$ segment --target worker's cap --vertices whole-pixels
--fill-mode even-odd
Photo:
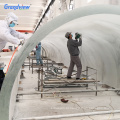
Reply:
[[[18,24],[19,23],[15,20],[13,20],[13,24],[14,22],[17,26]]]
[[[66,38],[68,38],[71,33],[72,32],[67,32],[65,35]]]
[[[18,18],[13,12],[11,12],[7,14],[6,19],[8,23],[9,25],[11,21],[12,21],[17,24]]]

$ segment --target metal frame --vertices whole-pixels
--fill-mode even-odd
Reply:
[[[41,98],[43,98],[43,94],[47,94],[60,93],[72,93],[87,92],[95,92],[96,97],[97,95],[97,93],[103,91],[120,91],[120,90],[113,89],[103,90],[98,90],[97,85],[98,87],[97,74],[97,70],[93,68],[87,66],[86,68],[87,69],[81,72],[86,72],[86,79],[88,79],[88,76],[92,76],[90,75],[89,74],[89,69],[95,70],[95,73],[93,74],[96,74],[96,80],[94,82],[86,83],[74,83],[74,81],[72,85],[70,85],[71,84],[67,82],[66,84],[60,84],[62,85],[58,84],[49,84],[48,86],[53,88],[58,87],[72,87],[73,84],[73,86],[77,87],[77,84],[79,88],[80,87],[79,84],[81,85],[95,83],[95,86],[96,90],[81,90],[73,91],[75,90],[69,91],[62,91],[48,92],[43,92],[44,87],[45,89],[44,84],[45,86],[44,81],[44,77],[43,79],[45,72],[44,70],[43,72],[43,68],[46,67],[46,66],[41,66],[35,65],[34,67],[33,60],[32,58],[32,66],[33,64],[32,68],[33,66],[32,70],[33,72],[33,68],[38,68],[38,91],[41,91],[37,93],[29,93],[17,94],[20,95],[24,95],[37,94],[41,94]],[[44,58],[47,60],[47,70],[48,70],[48,63],[49,65],[48,61],[51,59]],[[55,64],[59,64],[57,63],[52,62],[51,64],[53,65]],[[87,87],[89,86],[84,86]]]
[[[48,94],[61,93],[74,93],[87,92],[96,92],[96,90],[73,90],[71,91],[57,91],[53,92],[55,91],[51,92],[43,92],[29,93],[21,93],[23,92],[16,94],[20,96],[25,95],[30,95],[39,94],[37,95],[44,94]],[[120,91],[120,89],[108,89],[104,90],[97,90],[97,92],[111,91]]]
[[[38,91],[41,90],[39,91],[43,92],[43,66],[41,67],[39,67],[38,72]],[[41,99],[43,96],[43,94],[41,94]]]
[[[84,84],[86,88],[87,87],[89,86],[87,85],[93,83],[95,83],[95,86],[96,90],[89,90],[83,91],[85,90],[77,91],[55,91],[56,94],[57,93],[67,93],[82,92],[95,92],[96,97],[97,95],[97,93],[101,91],[115,91],[115,89],[113,90],[98,90],[98,89],[97,85],[98,87],[97,74],[97,70],[93,68],[86,66],[86,70],[85,70],[81,72],[86,72],[86,78],[88,81],[88,76],[92,76],[90,75],[89,74],[89,69],[91,69],[95,71],[94,75],[95,73],[96,75],[96,80],[94,82],[90,82],[90,83],[89,82],[85,83],[76,83],[72,82],[74,83],[69,83],[67,82],[63,84],[51,84],[47,85],[48,87],[46,88],[51,87],[51,88],[60,87],[64,87],[62,88],[67,87],[83,87]],[[43,92],[43,89],[47,87],[45,87],[46,85],[44,82],[44,81],[43,77],[46,72],[49,71],[49,64],[51,64],[50,68],[51,67],[55,67],[52,65],[57,64],[58,66],[58,63],[55,63],[53,60],[52,63],[48,63],[49,60],[52,61],[46,57],[45,58],[42,56],[43,60],[47,60],[47,63],[44,63],[48,65],[44,66],[34,65],[34,62],[33,61],[37,59],[36,58],[35,56],[28,56],[29,60],[29,65],[30,65],[30,59],[32,59],[32,64],[31,63],[32,71],[32,75],[33,73],[33,68],[38,68],[38,91],[41,91],[38,93],[32,93],[35,94],[41,94],[41,99],[43,96],[43,94],[50,94],[55,93],[53,92]],[[46,56],[46,52],[44,48],[42,50],[42,54],[43,56],[44,52]],[[43,70],[44,67],[48,67],[47,68],[44,72]],[[56,77],[55,78],[55,79],[57,78],[57,74],[52,76]],[[29,70],[30,70],[30,66],[29,66]],[[60,78],[59,80],[61,80]]]
[[[86,68],[87,69],[81,72],[86,72],[86,78],[88,81],[88,76],[91,76],[89,75],[88,74],[88,70],[91,69],[95,70],[96,72],[93,74],[96,74],[96,80],[92,82],[88,83],[90,82],[85,83],[87,82],[83,83],[76,83],[72,82],[72,84],[70,81],[70,83],[66,81],[65,82],[67,83],[59,84],[50,84],[48,85],[44,83],[44,88],[48,88],[49,87],[50,88],[56,88],[57,86],[57,88],[61,87],[59,88],[63,87],[61,88],[68,87],[73,87],[71,86],[75,87],[83,87],[84,84],[84,87],[88,87],[88,84],[95,83],[96,92],[95,90],[95,92],[97,97],[97,84],[98,86],[97,82],[98,84],[97,78],[97,70],[93,68],[87,66]],[[61,80],[60,78],[59,80]],[[81,86],[81,85],[82,85],[83,86]],[[48,87],[47,87],[47,86],[48,86]]]
[[[35,55],[31,56],[33,55],[30,55],[27,57],[29,61],[27,62],[25,62],[24,63],[23,65],[25,66],[29,66],[29,70],[30,70],[31,64],[33,65],[34,61],[33,63],[33,60],[36,60],[36,56]],[[42,50],[41,55],[42,59],[47,58],[46,55],[47,57],[46,51],[41,45]],[[30,62],[31,58],[32,59],[32,63]],[[27,63],[29,64],[27,65],[26,65],[24,64]],[[33,75],[33,71],[32,69],[32,73]],[[45,57],[44,55],[45,53]]]
[[[75,85],[74,80],[72,84],[68,82],[60,85],[60,84],[55,85],[57,84],[49,84],[49,87],[54,87],[52,88],[59,87],[67,87],[67,84],[70,88],[73,84],[73,86],[77,85],[81,85],[79,87],[82,85],[87,85],[84,87],[88,87],[88,84],[92,83],[96,83],[96,90],[90,91],[91,92],[95,92],[97,97],[97,91],[98,93],[97,86],[97,82],[98,82],[96,79],[95,81],[88,83],[90,82],[85,83],[87,82],[83,83],[85,82],[81,83],[76,83]],[[45,66],[40,67],[42,66],[39,66],[38,73],[38,91],[40,91],[39,94],[41,94],[41,99],[43,97],[44,91],[43,93],[43,88],[45,88],[44,85],[45,85],[43,77],[43,75],[45,72],[44,70],[43,72],[43,67]],[[86,67],[87,68],[84,72],[86,71],[86,75],[88,76],[88,68],[92,69],[94,68]],[[36,68],[38,68],[37,65]],[[41,75],[41,79],[40,77]],[[72,92],[71,90],[70,92]],[[82,90],[81,92],[83,92]],[[86,90],[85,92],[87,92]],[[56,94],[56,91],[55,92]]]
[[[87,80],[89,75],[88,74],[88,70],[91,69],[96,71],[94,74],[96,74],[96,83],[95,81],[96,85],[95,83],[96,87],[96,97],[97,95],[97,86],[98,86],[97,82],[98,84],[97,80],[97,69],[96,69],[86,66],[86,78]]]
[[[81,72],[86,72],[86,78],[87,80],[89,75],[88,74],[89,69],[92,69],[96,71],[94,74],[96,74],[96,80],[93,82],[89,82],[91,83],[87,82],[87,83],[88,84],[95,83],[96,85],[95,86],[96,90],[79,90],[65,91],[59,91],[47,92],[43,92],[44,87],[45,83],[44,85],[44,80],[43,76],[45,72],[44,70],[43,72],[43,68],[46,66],[40,66],[36,65],[38,66],[33,66],[34,68],[38,68],[38,91],[39,91],[41,92],[33,93],[22,93],[17,95],[26,95],[37,94],[41,94],[41,98],[43,98],[43,94],[47,94],[60,93],[72,93],[87,92],[95,92],[96,94],[95,93],[96,97],[98,92],[105,91],[120,91],[119,89],[112,89],[102,90],[98,90],[97,87],[98,84],[97,81],[98,83],[97,78],[97,70],[93,68],[87,66],[86,68],[87,69]],[[62,85],[58,84],[54,85],[56,84],[50,84],[48,85],[54,87],[52,88],[57,87],[68,87],[65,85],[69,85],[71,84],[67,82],[66,84],[60,84]],[[76,83],[76,85],[73,81],[73,84],[74,86],[79,84],[82,85],[86,84],[86,83]],[[89,86],[85,86],[87,87]]]
[[[98,115],[111,114],[120,113],[120,110],[113,110],[109,111],[105,111],[93,112],[81,113],[71,114],[59,115],[49,116],[35,117],[23,118],[18,119],[20,120],[48,120],[53,119],[51,120],[55,119],[66,118],[77,117],[90,116]]]
[[[43,88],[45,88],[46,84],[44,82],[43,75],[50,77],[49,76],[48,74],[44,74],[48,72],[50,67],[54,67],[53,65],[55,64],[59,65],[59,63],[56,63],[52,61],[53,62],[52,63],[48,63],[49,59],[51,61],[51,60],[46,57],[47,56],[46,53],[45,49],[42,47],[42,58],[43,60],[47,60],[47,63],[45,63],[47,68],[44,72],[43,70],[44,69],[42,68],[46,66],[43,66],[42,67],[38,65],[34,65],[34,60],[36,60],[36,57],[34,56],[28,56],[29,60],[29,65],[30,65],[30,59],[32,59],[32,65],[31,63],[32,71],[32,75],[33,73],[33,68],[38,68],[38,91],[42,92],[41,93],[41,99],[43,96]],[[72,84],[67,82],[68,83],[60,84],[62,85],[56,84],[58,85],[52,84],[46,85],[53,88],[58,87],[69,87],[67,86],[72,87],[72,86],[75,87],[83,87],[80,85],[85,85],[83,86],[87,87],[89,86],[87,85],[91,83],[80,83],[77,84],[73,82]],[[96,72],[95,71],[96,77],[96,81],[94,81],[94,82],[96,86],[96,90],[95,92],[97,97],[97,81],[98,83],[97,78],[97,70],[93,68],[87,66],[86,68],[87,69],[81,72],[86,72],[86,79],[88,79],[88,70],[91,69],[95,70]],[[56,75],[52,75],[56,78],[57,78],[57,74],[58,76],[57,72]],[[43,56],[44,52],[45,53],[45,59]],[[47,66],[50,64],[51,64],[51,66]],[[29,70],[30,70],[30,66],[29,66]],[[62,71],[60,68],[61,72],[62,74]],[[59,68],[55,67],[56,68],[58,69]],[[61,64],[63,65],[62,62]]]

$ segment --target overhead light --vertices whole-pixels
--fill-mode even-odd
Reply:
[[[74,4],[74,1],[71,1],[71,4]]]
[[[93,0],[88,0],[87,3],[91,2]]]
[[[73,9],[73,5],[70,5],[69,8],[72,9]]]

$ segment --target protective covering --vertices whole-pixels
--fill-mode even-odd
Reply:
[[[9,23],[12,21],[17,21],[18,18],[17,17],[14,13],[10,13],[10,15],[9,13],[6,20],[1,20],[0,23],[0,51],[4,48],[7,42],[9,42],[13,44],[18,44],[16,45],[20,44],[20,40],[18,39],[25,39],[25,36],[22,34],[9,27]]]
[[[11,16],[13,17],[9,17],[8,21],[4,20],[1,20],[0,23],[0,51],[4,48],[7,42],[9,42],[13,44],[18,44],[16,45],[20,44],[20,40],[18,39],[23,39],[21,38],[25,39],[25,36],[22,34],[9,27],[9,24],[8,23],[12,20],[13,21],[17,19],[15,16]]]
[[[6,19],[6,20],[8,24],[9,25],[11,21],[14,21],[14,23],[17,23],[18,19],[18,17],[12,12],[11,12],[7,14]]]

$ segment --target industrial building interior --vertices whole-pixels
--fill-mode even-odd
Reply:
[[[7,43],[0,53],[0,71],[5,72],[5,77],[1,86],[0,97],[0,120],[120,120],[120,106],[119,102],[120,98],[120,48],[120,35],[119,37],[120,29],[120,0],[0,0],[0,21],[5,20],[7,13],[13,12],[18,18],[18,23],[13,29],[23,34],[26,39],[21,39],[20,45],[16,45],[9,42]],[[70,63],[70,55],[67,46],[67,39],[64,35],[68,32],[72,32],[73,38],[74,40],[76,33],[80,33],[82,41],[82,45],[78,48],[80,52],[79,57],[82,64],[82,70],[79,81],[76,78],[77,70],[76,65],[72,73],[72,79],[67,79],[67,74]],[[41,42],[41,56],[43,63],[42,65],[36,63],[37,49],[36,45]],[[8,7],[10,6],[29,6],[29,9],[15,9],[15,7]],[[1,36],[0,38],[0,46],[1,44]],[[2,29],[0,34],[2,34]]]

